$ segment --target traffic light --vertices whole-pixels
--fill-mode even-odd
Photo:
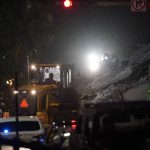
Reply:
[[[55,1],[56,6],[58,6],[62,8],[62,9],[66,9],[77,8],[81,5],[80,0],[55,0],[56,2]]]
[[[63,4],[64,6],[64,7],[68,8],[72,7],[72,0],[64,0]]]

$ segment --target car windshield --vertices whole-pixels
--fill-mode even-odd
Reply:
[[[19,131],[35,131],[40,130],[40,127],[38,122],[36,121],[19,121],[18,127],[19,125]],[[5,130],[8,130],[8,132],[16,132],[16,122],[10,122],[12,121],[8,122],[1,122],[0,125],[0,132],[5,132]]]

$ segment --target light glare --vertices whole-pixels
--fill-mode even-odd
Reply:
[[[107,56],[104,57],[107,61],[108,57]]]
[[[71,120],[71,123],[76,123],[76,120]]]
[[[4,129],[6,130],[2,131],[6,134],[8,134],[9,130],[8,132],[8,129]]]
[[[66,137],[70,136],[70,135],[69,131],[68,133],[64,133],[65,138]]]
[[[16,94],[20,93],[19,92],[15,90],[13,93]]]
[[[35,71],[36,69],[36,67],[33,63],[31,66],[31,69]]]
[[[36,90],[31,90],[31,94],[34,95],[36,95]]]
[[[88,56],[89,68],[91,71],[97,71],[99,67],[99,59],[98,55],[94,54],[91,54]]]
[[[61,67],[58,65],[55,67],[58,69]]]
[[[64,6],[67,7],[67,8],[72,6],[72,1],[70,0],[65,0],[64,2]]]
[[[31,150],[31,149],[23,147],[20,147],[19,150]]]
[[[91,71],[97,71],[99,67],[99,64],[93,63],[94,64],[90,64],[89,67]]]

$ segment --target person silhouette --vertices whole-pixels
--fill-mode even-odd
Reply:
[[[45,79],[45,83],[49,84],[53,84],[57,82],[53,79],[53,73],[50,73],[49,76],[50,77]]]

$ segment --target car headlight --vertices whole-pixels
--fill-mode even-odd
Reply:
[[[45,143],[46,139],[44,135],[40,135],[38,136],[34,136],[32,139],[32,141],[36,141],[41,143]]]
[[[71,133],[67,132],[63,134],[65,138],[66,137],[69,137],[71,135],[69,134]]]

